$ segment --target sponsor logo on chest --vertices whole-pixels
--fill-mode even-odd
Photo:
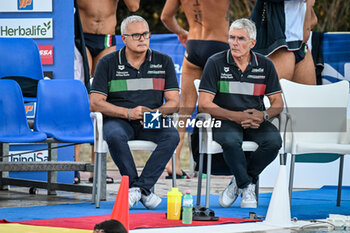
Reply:
[[[128,71],[124,71],[125,69],[125,65],[118,65],[117,69],[118,67],[118,70],[116,72],[116,77],[126,77],[130,76],[129,72]]]
[[[224,72],[220,74],[220,78],[223,79],[233,79],[233,77],[232,73],[229,73],[230,69],[230,67],[224,67]]]
[[[264,72],[264,68],[253,68],[252,71],[252,73],[260,73]]]
[[[157,75],[161,74],[161,75],[165,74],[165,70],[158,70],[163,68],[162,65],[163,64],[150,64],[150,70],[147,71],[147,74],[153,74]]]

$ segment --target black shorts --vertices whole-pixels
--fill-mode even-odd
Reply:
[[[93,57],[96,57],[100,52],[109,47],[116,45],[116,42],[115,35],[108,34],[104,35],[87,33],[84,33],[85,44],[88,49]]]
[[[221,42],[217,41],[197,40],[189,40],[186,45],[186,47],[185,58],[191,63],[202,68],[203,69],[205,65],[208,58],[214,54],[222,51],[225,50],[229,49],[229,47],[228,43]]]
[[[307,47],[305,43],[303,43],[300,49],[295,51],[293,51],[293,52],[295,56],[295,64],[299,63],[301,61],[305,58],[307,51]]]

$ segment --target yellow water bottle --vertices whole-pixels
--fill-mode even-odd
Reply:
[[[181,206],[182,194],[183,193],[179,192],[178,188],[172,188],[172,190],[167,193],[167,219],[170,220],[180,220],[181,210]]]

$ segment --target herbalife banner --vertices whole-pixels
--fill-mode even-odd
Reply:
[[[0,19],[0,37],[19,37],[42,38],[53,38],[53,26],[52,28],[53,23],[51,18],[38,18],[34,19],[28,18],[21,18],[19,19]]]

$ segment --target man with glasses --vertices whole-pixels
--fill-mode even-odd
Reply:
[[[255,193],[255,184],[260,173],[274,160],[277,155],[282,143],[280,135],[276,127],[268,120],[278,115],[283,110],[283,101],[281,95],[281,90],[276,72],[271,60],[257,53],[251,51],[256,42],[256,29],[254,23],[247,19],[238,19],[231,24],[228,38],[230,49],[219,53],[209,58],[205,67],[199,89],[199,100],[198,105],[199,111],[208,113],[217,119],[221,120],[221,128],[213,128],[213,139],[222,146],[224,159],[230,171],[234,175],[230,183],[220,196],[219,203],[222,207],[228,207],[232,205],[238,196],[242,193],[241,208],[257,208],[257,203]],[[244,140],[254,141],[259,145],[257,150],[246,156],[241,146]],[[265,109],[263,99],[266,94],[271,104],[271,108]]]
[[[229,0],[208,0],[204,1],[196,0],[167,0],[162,12],[161,19],[164,25],[172,32],[177,34],[179,40],[186,48],[185,57],[182,66],[181,89],[181,97],[179,115],[180,121],[186,121],[192,114],[196,106],[197,96],[196,90],[194,84],[194,80],[201,78],[204,66],[208,58],[215,53],[228,49],[227,38],[228,34],[227,29],[229,26]],[[180,164],[180,154],[186,131],[186,127],[178,127],[180,138],[180,142],[176,150],[176,172],[177,176],[189,178],[181,169]],[[189,25],[189,30],[187,31],[178,24],[175,16],[181,5]],[[171,178],[172,170],[170,161],[167,166],[168,177]]]
[[[98,62],[103,56],[116,50],[115,28],[117,24],[117,11],[119,0],[74,0],[78,8],[77,10],[80,17],[80,22],[75,22],[75,24],[81,24],[81,26],[83,31],[82,40],[76,38],[81,47],[83,39],[86,48],[80,48],[80,52],[83,53],[83,49],[86,51],[86,57],[88,65],[88,77],[94,77],[95,69]],[[139,8],[140,0],[122,0],[131,12],[136,12]],[[75,145],[75,160],[79,162],[80,145]],[[80,175],[78,170],[75,174],[74,183],[80,183]],[[94,163],[95,155],[93,145],[91,151],[91,162]],[[112,177],[106,176],[106,183],[112,183],[114,182]],[[93,173],[90,173],[90,176],[88,180],[91,184],[93,181]],[[79,65],[77,65],[77,69],[79,69]]]
[[[153,50],[149,49],[149,39],[151,35],[148,24],[142,17],[133,15],[125,18],[121,24],[121,37],[126,47],[102,57],[97,66],[91,90],[90,103],[91,111],[103,112],[104,118],[104,138],[108,144],[111,155],[121,174],[129,176],[129,208],[133,207],[140,199],[145,208],[152,209],[160,204],[161,198],[150,191],[164,170],[178,143],[179,139],[177,130],[171,126],[158,129],[144,129],[143,124],[143,112],[148,111],[154,111],[158,114],[169,115],[178,111],[179,100],[178,85],[173,62],[169,56]],[[132,139],[147,140],[152,141],[158,145],[146,163],[142,173],[138,175],[134,161],[127,142]]]

